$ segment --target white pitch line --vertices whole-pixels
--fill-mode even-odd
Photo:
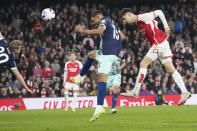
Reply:
[[[125,122],[119,122],[122,124],[138,124],[151,125],[184,125],[189,126],[194,125],[192,126],[197,126],[197,123],[175,123],[171,122],[173,123],[167,122],[134,122],[130,121],[132,122],[127,121]],[[106,122],[95,122],[97,121],[93,122],[94,123],[103,124]]]
[[[151,125],[178,125],[193,126],[197,126],[197,123],[175,123],[171,122],[173,123],[167,122],[137,122],[128,121],[124,122],[120,122],[120,124],[136,124]],[[38,122],[34,121],[36,122],[0,122],[0,124],[34,124],[32,123],[37,124],[68,124],[70,123],[64,122],[51,122],[53,121],[47,122]],[[94,123],[99,124],[106,124],[105,122],[95,121],[93,122],[92,121],[92,125]],[[88,121],[86,122],[80,122],[84,124],[85,123],[89,123]]]

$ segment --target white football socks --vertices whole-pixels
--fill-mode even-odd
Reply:
[[[65,103],[65,107],[68,106],[68,101],[69,99],[68,92],[64,92]]]
[[[182,78],[180,74],[180,72],[179,74],[176,70],[172,75],[172,77],[173,77],[176,84],[177,84],[181,91],[183,93],[187,92],[187,90],[184,83]]]
[[[76,106],[78,93],[73,93],[73,104],[72,108],[75,109]]]
[[[140,68],[137,78],[135,86],[133,90],[139,93],[140,89],[141,89],[141,85],[143,81],[146,76],[147,70],[146,68]]]

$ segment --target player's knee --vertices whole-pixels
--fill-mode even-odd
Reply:
[[[103,74],[98,74],[98,82],[103,82],[107,83],[107,81],[108,75],[106,74],[101,73]]]
[[[143,61],[141,61],[140,64],[140,68],[147,68],[148,65]]]
[[[78,93],[73,93],[73,96],[76,97],[78,96]]]
[[[168,64],[165,65],[166,70],[169,74],[173,74],[176,70],[174,66],[171,64],[166,65]]]
[[[119,94],[120,90],[119,86],[114,86],[113,93],[117,94],[118,92]]]
[[[94,50],[88,53],[88,57],[93,60],[95,59],[96,55],[96,50]]]
[[[174,69],[167,69],[167,72],[172,75],[176,70]]]
[[[64,96],[67,96],[68,94],[68,92],[66,90],[64,93]]]

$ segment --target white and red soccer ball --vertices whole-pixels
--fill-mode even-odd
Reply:
[[[55,13],[53,9],[49,8],[45,8],[42,12],[42,19],[45,21],[49,21],[53,19],[54,17],[55,19]]]

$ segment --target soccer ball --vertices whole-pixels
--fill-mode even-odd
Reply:
[[[53,19],[54,17],[55,19],[55,14],[54,10],[50,8],[47,8],[43,10],[42,13],[42,19],[45,21],[49,21]]]

